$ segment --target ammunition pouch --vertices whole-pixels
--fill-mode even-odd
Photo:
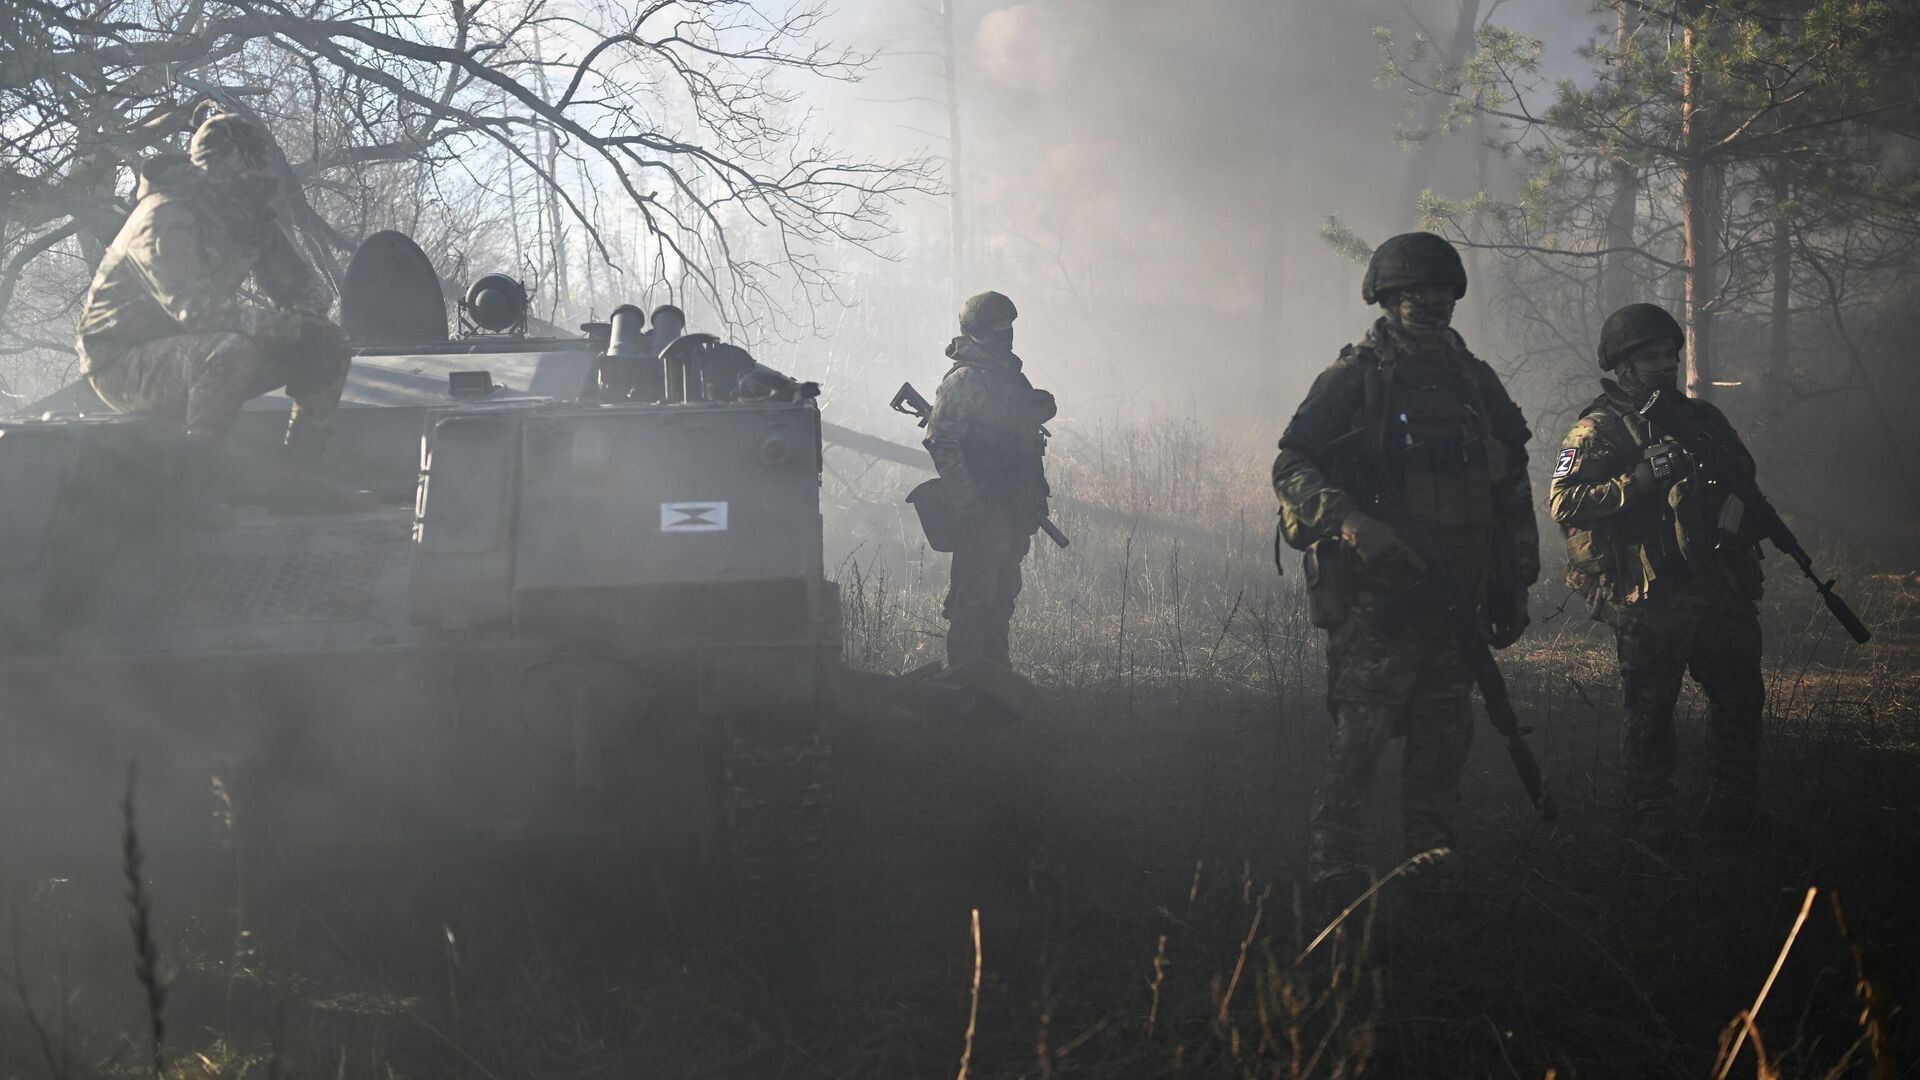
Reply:
[[[1353,553],[1339,538],[1328,538],[1315,542],[1306,549],[1303,558],[1303,569],[1311,619],[1316,628],[1329,629],[1345,623],[1356,597]]]
[[[1299,517],[1289,506],[1283,503],[1279,512],[1278,537],[1289,547],[1295,550],[1305,552],[1312,546],[1316,538]]]
[[[936,477],[917,486],[907,495],[905,501],[914,506],[929,547],[936,552],[953,552],[957,546],[963,526],[955,512],[950,495],[942,479]]]

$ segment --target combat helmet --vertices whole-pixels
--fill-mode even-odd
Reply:
[[[1018,317],[1018,312],[1010,298],[998,292],[988,291],[970,297],[963,303],[959,315],[959,324],[962,332],[968,334],[1011,322]]]
[[[1686,338],[1683,328],[1667,310],[1652,303],[1634,303],[1618,309],[1605,320],[1599,339],[1598,358],[1602,371],[1611,371],[1624,358],[1638,348],[1651,342],[1670,339],[1683,348]]]
[[[1422,284],[1451,284],[1456,299],[1463,297],[1467,287],[1467,276],[1459,252],[1445,239],[1429,232],[1415,232],[1396,235],[1382,242],[1372,253],[1362,284],[1362,299],[1368,305],[1379,303],[1392,292]]]
[[[193,164],[208,172],[229,171],[237,172],[271,164],[266,133],[255,124],[238,114],[215,112],[201,122],[191,139],[189,153]]]

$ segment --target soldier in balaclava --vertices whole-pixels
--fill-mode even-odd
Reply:
[[[1468,283],[1462,261],[1450,243],[1430,233],[1390,237],[1373,254],[1361,288],[1364,301],[1383,309],[1371,330],[1319,376],[1283,434],[1272,474],[1287,542],[1308,552],[1308,581],[1315,622],[1328,630],[1329,705],[1335,722],[1325,770],[1313,801],[1308,864],[1316,894],[1324,904],[1349,899],[1367,885],[1366,817],[1379,757],[1389,739],[1404,738],[1401,803],[1406,848],[1411,852],[1454,846],[1458,782],[1472,739],[1471,679],[1437,603],[1416,582],[1435,556],[1483,610],[1494,647],[1512,645],[1527,624],[1526,591],[1538,577],[1538,540],[1527,468],[1528,424],[1493,369],[1472,354],[1449,324]],[[1390,520],[1422,533],[1421,556]]]
[[[1049,490],[1044,473],[1044,423],[1056,414],[1052,394],[1034,388],[1022,371],[1023,362],[1012,350],[1017,309],[1009,298],[995,291],[967,298],[960,313],[960,333],[945,350],[952,365],[937,390],[924,444],[932,456],[960,531],[953,550],[950,588],[942,611],[949,622],[946,650],[950,666],[981,657],[1010,666],[1009,627],[1021,586],[1020,564],[1045,513]]]
[[[365,497],[324,480],[317,469],[350,364],[345,336],[326,316],[331,301],[325,288],[279,224],[272,202],[278,185],[266,133],[238,115],[215,113],[198,125],[187,155],[165,154],[143,163],[134,209],[97,269],[80,314],[77,345],[82,371],[104,403],[119,411],[162,415],[183,422],[188,448],[176,510],[190,528],[230,528],[233,518],[218,486],[220,448],[244,401],[284,386],[293,404],[271,506],[285,513],[364,506]],[[241,285],[249,279],[271,308],[241,299]]]
[[[1763,586],[1756,546],[1739,528],[1737,502],[1693,468],[1691,460],[1670,437],[1641,415],[1640,409],[1655,392],[1682,401],[1686,415],[1734,451],[1739,465],[1751,475],[1754,462],[1723,413],[1708,402],[1681,397],[1677,379],[1685,333],[1669,312],[1653,304],[1637,303],[1614,312],[1604,324],[1598,349],[1603,391],[1583,412],[1562,444],[1550,487],[1551,517],[1566,530],[1569,558],[1567,582],[1614,631],[1625,698],[1622,751],[1626,765],[1625,829],[1629,836],[1657,849],[1675,843],[1675,705],[1684,677],[1690,672],[1709,700],[1710,782],[1703,824],[1720,836],[1743,834],[1770,824],[1760,804],[1757,772],[1764,694],[1761,666],[1762,639],[1756,604]]]

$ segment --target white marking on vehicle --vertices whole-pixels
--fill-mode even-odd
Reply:
[[[728,503],[724,501],[710,502],[672,502],[660,504],[660,532],[703,532],[726,531],[728,527]]]

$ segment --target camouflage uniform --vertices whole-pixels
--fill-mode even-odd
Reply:
[[[963,531],[953,550],[950,586],[942,612],[950,623],[946,651],[951,665],[982,656],[1007,664],[1009,660],[1009,626],[1022,584],[1020,564],[1045,513],[1048,488],[1044,475],[1044,437],[1039,428],[1056,413],[1051,394],[1034,388],[1022,371],[1022,360],[1010,351],[990,347],[969,336],[955,337],[945,353],[954,362],[937,390],[925,441]]]
[[[328,294],[268,211],[251,215],[215,204],[202,189],[201,174],[183,155],[164,155],[143,166],[136,207],[102,260],[82,308],[77,345],[83,372],[104,402],[120,411],[154,413],[183,419],[189,435],[216,440],[226,433],[244,401],[284,385],[295,402],[295,428],[325,421],[338,404],[349,363],[345,338],[325,317]],[[239,286],[248,279],[282,310],[268,310],[238,301]]]
[[[1450,330],[1433,342],[1416,341],[1382,318],[1359,346],[1350,346],[1317,380],[1281,438],[1272,476],[1289,541],[1300,547],[1320,540],[1336,546],[1343,521],[1356,510],[1397,505],[1433,538],[1455,576],[1474,596],[1486,597],[1492,564],[1505,563],[1506,588],[1522,590],[1538,577],[1538,544],[1526,463],[1527,425],[1496,374]],[[1316,882],[1364,872],[1365,817],[1379,754],[1389,738],[1405,737],[1401,808],[1409,850],[1452,845],[1458,781],[1472,739],[1471,680],[1448,628],[1391,565],[1360,562],[1339,546],[1329,557],[1343,559],[1352,584],[1344,603],[1328,617],[1329,708],[1335,719],[1327,766],[1312,807],[1309,865]]]
[[[1675,705],[1684,675],[1691,674],[1710,700],[1711,779],[1710,813],[1751,814],[1757,799],[1757,758],[1765,693],[1760,668],[1762,641],[1756,606],[1763,580],[1753,545],[1720,544],[1720,520],[1726,499],[1696,474],[1649,485],[1633,471],[1663,436],[1639,415],[1634,398],[1609,379],[1603,392],[1583,413],[1562,444],[1550,490],[1551,517],[1566,530],[1569,553],[1567,581],[1614,630],[1625,699],[1622,752],[1626,762],[1628,830],[1651,839],[1665,839],[1671,829],[1675,800]],[[1707,402],[1688,401],[1698,423],[1717,429],[1725,445],[1739,448],[1749,472],[1754,464],[1723,414]]]

